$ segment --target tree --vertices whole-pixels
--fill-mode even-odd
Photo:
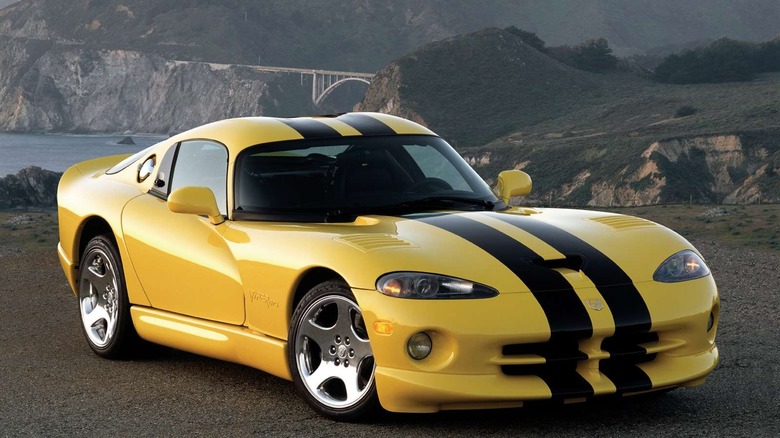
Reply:
[[[578,48],[574,60],[576,67],[584,70],[593,71],[603,71],[613,69],[617,63],[617,57],[612,55],[612,51],[609,47],[608,42],[605,38],[591,38],[583,42]]]
[[[697,83],[713,83],[751,80],[757,72],[772,70],[770,66],[773,61],[772,45],[760,46],[754,43],[745,42],[722,38],[708,46],[685,51],[680,54],[673,54],[666,57],[656,68],[655,77],[658,81],[672,83],[684,84]]]
[[[538,37],[535,33],[526,31],[518,28],[514,26],[510,26],[504,29],[504,30],[519,37],[523,42],[529,45],[542,53],[546,53],[545,42]]]

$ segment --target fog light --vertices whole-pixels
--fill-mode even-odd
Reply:
[[[711,331],[714,325],[714,314],[715,313],[711,312],[708,319],[707,328],[707,332]]]
[[[423,332],[420,332],[413,335],[409,340],[407,346],[407,350],[409,354],[413,359],[420,360],[425,359],[430,354],[432,347],[432,341],[429,335]]]

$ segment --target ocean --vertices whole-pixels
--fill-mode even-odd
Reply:
[[[78,162],[97,157],[121,154],[130,154],[141,150],[166,138],[165,136],[141,135],[130,135],[136,145],[126,145],[117,143],[127,136],[123,135],[80,135],[18,134],[0,133],[0,178],[10,174],[16,174],[20,169],[30,166],[35,166],[54,171],[61,172]]]

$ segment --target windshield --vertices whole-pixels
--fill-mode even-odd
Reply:
[[[433,136],[397,136],[367,137],[363,136],[321,140],[301,140],[254,146],[246,150],[238,157],[235,174],[235,204],[234,217],[239,220],[245,219],[266,220],[342,221],[359,214],[402,214],[435,209],[480,209],[491,208],[497,200],[488,186],[451,146],[440,138]]]

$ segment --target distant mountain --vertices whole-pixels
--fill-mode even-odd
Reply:
[[[329,1],[292,0],[81,0],[24,0],[0,13],[0,35],[63,41],[100,48],[151,51],[166,57],[227,62],[364,71],[373,71],[425,43],[484,28],[514,26],[536,33],[550,45],[577,44],[589,37],[605,37],[618,55],[639,53],[658,46],[673,46],[695,41],[725,37],[748,40],[767,40],[779,34],[780,4],[777,0],[463,0],[351,0]]]
[[[428,44],[418,50],[400,58],[389,67],[379,72],[359,109],[394,113],[416,119],[435,128],[439,134],[454,141],[456,146],[472,146],[481,145],[510,132],[518,126],[530,126],[567,113],[587,95],[592,95],[604,88],[600,76],[564,65],[528,45],[513,33],[493,28]]]
[[[492,181],[500,170],[515,168],[527,170],[534,179],[533,201],[547,204],[634,205],[690,201],[719,203],[780,202],[780,74],[763,75],[753,82],[680,86],[660,84],[624,72],[590,73],[567,67],[523,42],[515,33],[495,28],[432,43],[398,59],[377,74],[358,109],[384,112],[412,118],[450,140],[486,180]]]

